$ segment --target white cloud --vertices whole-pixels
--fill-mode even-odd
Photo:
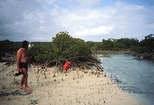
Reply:
[[[100,35],[104,35],[109,34],[112,30],[112,26],[106,27],[108,26],[98,26],[100,27],[90,29],[88,28],[87,28],[83,30],[79,30],[76,32],[76,36],[89,36],[94,35],[92,36]]]
[[[61,31],[65,31],[69,32],[71,36],[76,37],[83,38],[84,40],[88,40],[101,41],[101,39],[114,37],[113,38],[131,37],[140,38],[140,39],[149,34],[154,33],[154,7],[146,7],[139,5],[133,5],[120,2],[117,2],[113,5],[102,7],[92,8],[88,6],[95,5],[99,4],[102,1],[98,0],[97,1],[93,0],[89,0],[87,3],[87,0],[74,0],[79,4],[74,8],[72,5],[73,0],[65,0],[67,1],[59,0],[60,1],[52,0],[44,0],[46,1],[38,0],[32,0],[34,1],[29,0],[25,1],[23,0],[17,1],[19,0],[14,0],[12,1],[0,2],[0,39],[8,38],[11,40],[20,40],[27,39],[31,41],[51,41],[52,37],[54,37],[57,33]],[[65,1],[65,6],[61,8],[61,6]],[[69,7],[71,4],[71,9],[66,7]],[[91,40],[90,37],[94,37]]]
[[[75,1],[85,5],[89,4],[87,5],[92,5],[100,3],[100,0],[87,0],[89,1],[85,0],[75,0]]]

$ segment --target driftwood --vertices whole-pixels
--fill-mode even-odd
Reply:
[[[149,59],[154,61],[154,48],[153,51],[152,50],[149,54],[148,52],[144,53],[137,54],[135,58],[138,60]]]

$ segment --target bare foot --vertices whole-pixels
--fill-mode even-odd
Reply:
[[[24,90],[26,89],[22,86],[20,86],[21,91],[22,90]]]
[[[33,91],[28,87],[25,87],[24,90],[28,92],[29,92]]]

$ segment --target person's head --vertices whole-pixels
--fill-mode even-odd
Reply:
[[[29,42],[25,40],[24,40],[21,45],[22,48],[24,48],[28,49]]]

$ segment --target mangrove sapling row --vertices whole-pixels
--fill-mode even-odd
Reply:
[[[59,73],[63,73],[63,68],[62,68],[64,64],[66,61],[70,61],[71,63],[71,68],[72,70],[76,70],[77,67],[80,70],[84,70],[82,71],[90,69],[95,68],[96,72],[99,71],[99,72],[103,72],[103,67],[100,65],[101,63],[97,56],[92,55],[90,56],[78,56],[65,59],[66,58],[57,60],[45,61],[44,63],[38,64],[37,65],[33,64],[34,66],[34,70],[36,66],[38,68],[37,71],[37,82],[39,82],[40,75],[41,77],[43,74],[44,78],[48,78],[46,76],[46,72],[49,66],[50,67],[54,67],[55,69],[53,77],[56,77],[56,75],[54,74]],[[78,70],[77,72],[77,73],[79,77]]]

